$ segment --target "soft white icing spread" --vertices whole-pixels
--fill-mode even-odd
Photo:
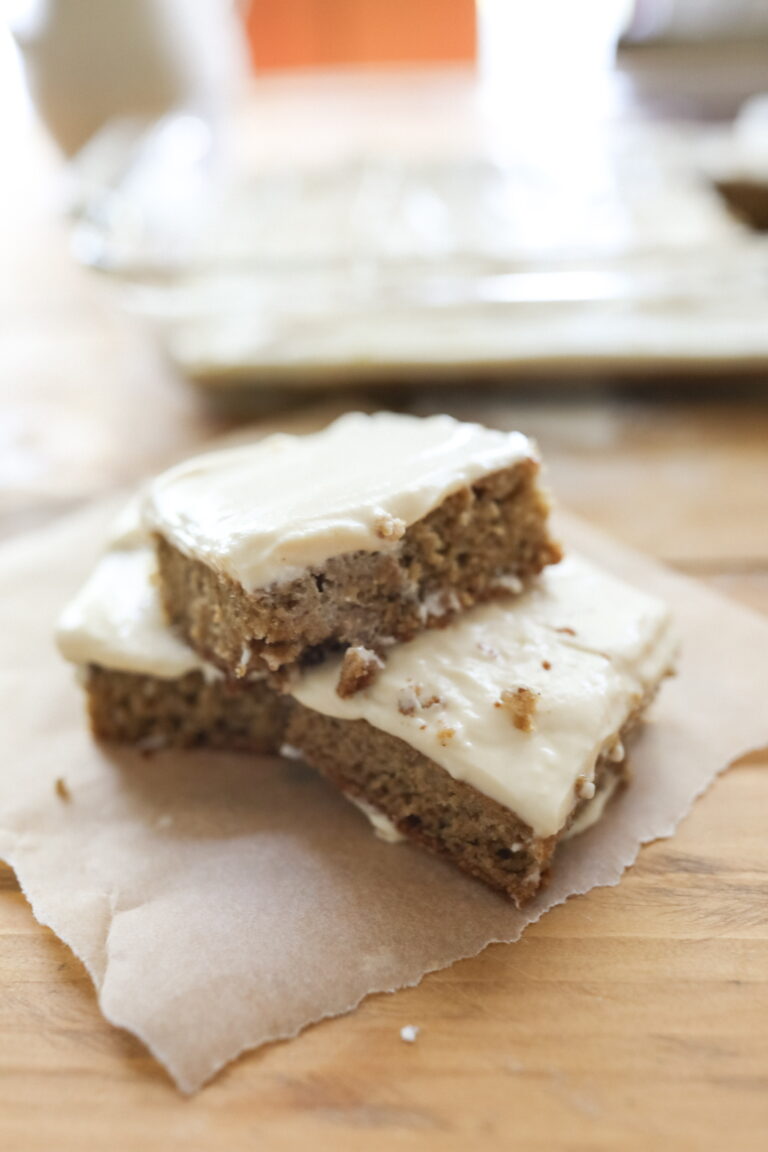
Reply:
[[[121,510],[113,521],[107,534],[106,545],[109,550],[122,549],[145,548],[150,546],[150,539],[143,524],[142,511],[144,492],[140,489]]]
[[[178,678],[191,671],[200,670],[208,677],[219,674],[210,665],[204,664],[190,648],[173,634],[166,623],[156,585],[154,551],[138,525],[137,504],[133,501],[116,521],[110,536],[110,547],[100,559],[86,583],[61,615],[56,632],[57,644],[64,658],[78,665],[97,664],[107,668],[144,674],[164,679]]]
[[[422,518],[455,491],[488,474],[536,454],[532,443],[519,432],[507,433],[457,421],[446,415],[421,418],[384,412],[375,414],[347,413],[321,432],[302,436],[276,434],[254,444],[203,455],[180,464],[157,478],[148,490],[144,514],[148,527],[160,532],[182,552],[228,574],[250,591],[299,574],[307,567],[325,562],[331,556],[356,551],[395,550],[404,528]]]
[[[548,569],[534,588],[512,600],[476,607],[442,630],[429,632],[388,651],[385,668],[369,687],[344,700],[335,693],[340,664],[334,660],[306,673],[291,691],[301,703],[321,713],[345,719],[362,719],[413,746],[458,778],[516,812],[541,837],[559,832],[575,805],[577,777],[592,781],[598,756],[614,744],[618,732],[636,704],[671,666],[676,647],[665,605],[572,555],[559,565]],[[507,708],[498,706],[502,694],[523,687],[536,695],[532,731],[517,729]]]

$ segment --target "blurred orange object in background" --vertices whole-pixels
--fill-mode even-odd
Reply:
[[[343,64],[407,63],[438,61],[470,61],[476,57],[476,16],[474,0],[250,0],[246,17],[252,62],[257,71],[298,67],[319,67]]]

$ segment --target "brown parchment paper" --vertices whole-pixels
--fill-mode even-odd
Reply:
[[[570,518],[560,518],[564,539],[632,581],[665,597],[675,608],[684,644],[679,676],[666,684],[633,753],[635,782],[591,831],[565,845],[550,887],[522,914],[499,897],[413,846],[381,844],[358,812],[302,765],[265,758],[169,753],[148,758],[98,749],[89,738],[73,670],[57,657],[51,635],[56,615],[90,568],[115,508],[105,504],[0,550],[0,667],[5,715],[0,794],[0,855],[12,865],[39,921],[53,929],[87,965],[106,1018],[138,1035],[184,1091],[194,1091],[240,1051],[295,1034],[310,1022],[350,1010],[367,994],[417,983],[425,973],[476,953],[492,941],[513,941],[550,907],[597,885],[616,884],[644,841],[670,835],[693,801],[732,758],[768,742],[768,622],[624,549]],[[70,799],[56,793],[56,778],[65,780]]]

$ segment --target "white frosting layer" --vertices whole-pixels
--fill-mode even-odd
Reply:
[[[102,557],[83,588],[64,611],[58,623],[56,638],[59,649],[66,659],[78,665],[97,664],[107,668],[150,675],[163,679],[175,679],[195,670],[203,671],[206,676],[216,675],[215,670],[201,661],[192,650],[172,633],[165,620],[155,582],[155,559],[153,550],[136,525],[136,504],[131,504],[119,518],[111,535],[111,547]]]
[[[385,842],[392,844],[402,842],[406,839],[398,830],[392,821],[375,807],[358,797],[346,793],[346,798],[362,812],[368,820],[376,837]]]
[[[107,536],[106,545],[109,550],[143,548],[148,548],[152,544],[144,527],[142,515],[144,496],[143,490],[139,490],[120,511],[111,525]]]
[[[276,434],[256,444],[204,455],[183,463],[160,476],[149,489],[145,507],[146,525],[160,532],[182,552],[228,574],[250,591],[293,576],[338,554],[395,549],[405,528],[430,512],[452,493],[486,475],[536,454],[532,443],[520,433],[506,433],[456,421],[447,415],[423,418],[385,413],[348,413],[319,433],[303,436]]]
[[[618,732],[637,703],[671,666],[675,650],[666,606],[597,569],[583,559],[573,556],[547,570],[535,588],[508,602],[496,602],[473,609],[442,630],[426,633],[389,651],[385,668],[368,688],[344,700],[335,692],[340,666],[335,660],[307,673],[292,691],[300,702],[321,713],[345,719],[364,719],[377,728],[401,739],[445,768],[449,773],[516,812],[541,837],[560,831],[576,802],[577,778],[592,781],[598,756],[614,744]],[[523,687],[536,695],[531,732],[516,728],[508,709],[497,706],[503,694]]]

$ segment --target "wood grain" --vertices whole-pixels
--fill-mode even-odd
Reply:
[[[36,924],[10,870],[0,865],[0,1148],[15,1152],[199,1149],[457,1149],[606,1150],[764,1148],[768,1119],[768,865],[764,819],[768,806],[768,755],[756,754],[728,771],[698,804],[672,840],[649,846],[618,888],[595,891],[553,911],[515,946],[496,946],[397,995],[372,997],[353,1015],[314,1027],[295,1040],[243,1057],[191,1102],[180,1097],[138,1042],[104,1023],[82,967],[50,933]],[[5,408],[0,476],[0,534],[23,530],[181,455],[222,428],[170,374],[150,344],[115,308],[105,289],[73,268],[62,231],[34,190],[53,169],[53,158],[32,132],[4,186],[0,257],[13,274],[13,290],[0,293],[0,390]],[[626,541],[672,562],[755,609],[768,613],[768,414],[762,399],[665,400],[658,390],[652,402],[605,395],[531,402],[496,394],[432,394],[410,401],[420,410],[447,407],[506,427],[519,426],[539,437],[556,489],[566,504]],[[403,1044],[398,1030],[409,1022],[422,1028],[415,1045]],[[755,707],[765,707],[765,686],[755,685]]]

